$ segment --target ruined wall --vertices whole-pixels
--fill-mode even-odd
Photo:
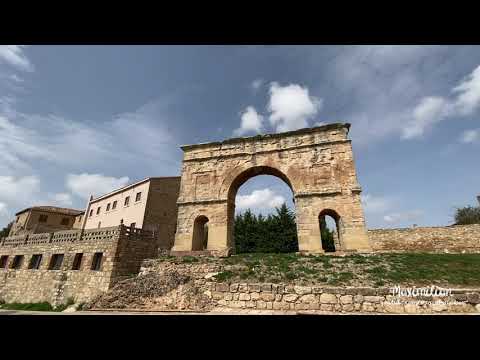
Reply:
[[[383,252],[418,252],[422,251],[427,252],[475,253],[473,252],[480,252],[480,224],[472,225],[460,225],[441,227],[426,227],[391,229],[382,229],[368,230],[368,236],[371,247],[374,251]]]
[[[342,250],[368,250],[368,244],[365,228],[364,217],[359,195],[361,190],[357,180],[352,151],[351,142],[348,138],[348,124],[333,124],[325,126],[283,133],[233,139],[214,143],[191,145],[182,147],[184,153],[181,186],[178,202],[178,220],[174,251],[192,251],[193,223],[200,214],[208,217],[209,236],[207,250],[227,250],[233,248],[233,222],[235,207],[235,196],[239,187],[250,178],[259,175],[271,175],[279,177],[287,183],[292,190],[295,200],[298,229],[299,247],[301,251],[314,252],[322,252],[318,217],[321,211],[328,208],[337,212],[342,221]]]
[[[166,274],[173,271],[190,277],[196,286],[213,301],[217,309],[242,309],[292,311],[305,310],[347,313],[363,312],[380,313],[403,313],[480,312],[480,289],[451,289],[451,293],[446,296],[432,296],[414,297],[402,296],[392,293],[392,289],[385,287],[376,288],[370,287],[331,287],[323,285],[315,286],[301,286],[285,283],[276,284],[272,283],[242,283],[216,282],[212,276],[224,269],[218,262],[196,263],[173,263],[156,259],[143,261],[140,275],[146,275],[150,273]]]
[[[109,289],[115,282],[138,273],[141,264],[144,259],[155,255],[156,246],[152,234],[138,229],[131,229],[123,226],[81,231],[73,230],[60,232],[18,236],[4,239],[0,244],[0,256],[9,256],[5,268],[0,269],[0,298],[7,302],[36,302],[47,301],[53,304],[65,303],[70,296],[77,302],[84,302]],[[60,270],[49,270],[49,264],[54,254],[65,254]],[[103,254],[100,270],[91,270],[93,257],[98,251]],[[42,258],[39,269],[28,269],[32,255],[41,254]],[[20,269],[10,269],[15,255],[23,255],[24,259]],[[74,259],[76,253],[83,253],[81,265],[79,270],[72,270]]]

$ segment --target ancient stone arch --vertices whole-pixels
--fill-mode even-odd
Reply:
[[[341,219],[342,228],[340,251],[354,250],[367,251],[371,248],[368,242],[360,196],[361,189],[357,181],[350,138],[348,139],[349,124],[330,124],[328,125],[281,133],[229,139],[224,141],[182,146],[184,153],[180,192],[178,200],[178,216],[175,243],[171,251],[192,251],[195,220],[201,216],[208,218],[208,236],[207,249],[218,254],[231,254],[234,248],[233,227],[235,208],[235,197],[238,189],[245,181],[257,175],[272,175],[284,180],[291,189],[294,196],[299,246],[301,252],[319,253],[323,252],[321,242],[319,222],[319,214],[324,210],[334,211]]]

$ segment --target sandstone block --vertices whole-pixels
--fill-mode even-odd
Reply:
[[[381,296],[365,296],[364,299],[364,301],[372,303],[379,303],[385,299]]]
[[[271,293],[263,293],[263,291],[260,295],[261,299],[265,301],[274,301],[275,299],[275,294]]]
[[[260,292],[260,284],[249,284],[249,291],[252,292]]]
[[[283,300],[290,303],[296,301],[298,297],[298,295],[294,294],[287,294],[283,296]]]
[[[239,296],[239,300],[242,301],[247,301],[251,299],[251,295],[247,293],[240,293]]]
[[[262,292],[272,292],[272,284],[262,284],[261,289]]]
[[[372,303],[366,302],[365,301],[362,305],[362,311],[369,312],[374,312],[375,310],[375,308]]]
[[[403,304],[397,303],[386,302],[383,304],[383,308],[385,312],[392,313],[403,313],[405,312]]]
[[[317,297],[313,294],[308,294],[300,297],[300,301],[303,303],[311,303],[318,302]]]
[[[230,291],[230,287],[229,284],[223,283],[218,283],[216,286],[216,291],[219,292],[228,292]]]
[[[259,300],[260,298],[260,293],[256,292],[252,292],[251,294],[250,292],[250,296],[251,300]]]
[[[325,304],[336,304],[337,302],[337,298],[334,294],[324,293],[320,295],[320,303]]]
[[[299,286],[295,286],[294,289],[296,294],[303,295],[307,294],[311,294],[312,290],[311,287]]]
[[[349,304],[353,303],[353,296],[351,295],[344,295],[340,297],[340,302],[343,304]]]
[[[230,292],[234,293],[238,291],[239,285],[240,284],[231,284],[230,287]]]

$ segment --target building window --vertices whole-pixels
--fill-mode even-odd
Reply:
[[[96,213],[98,215],[100,213],[101,207],[98,207]]]
[[[130,197],[128,195],[125,199],[124,206],[128,206],[129,205],[129,201]]]
[[[8,259],[8,255],[4,255],[0,257],[0,268],[5,269],[7,267]]]
[[[107,213],[110,209],[110,203],[108,203],[106,209]]]
[[[79,224],[82,220],[82,217],[84,216],[79,216],[78,219]]]
[[[103,253],[97,252],[99,253],[95,253],[92,260],[91,270],[99,271],[100,270],[102,261]]]
[[[112,206],[112,210],[116,209],[117,203],[117,201],[114,201]]]
[[[51,270],[60,270],[63,261],[64,255],[65,254],[53,254],[48,269]]]
[[[91,209],[89,214],[90,218],[93,214],[93,209]]]
[[[72,270],[80,270],[81,265],[83,256],[83,253],[76,253],[74,259],[72,267]]]
[[[28,268],[29,269],[39,269],[42,258],[42,254],[34,254],[36,255],[32,255]]]
[[[42,222],[47,222],[48,216],[49,215],[40,215],[39,218],[39,220],[37,221]]]
[[[68,226],[69,224],[69,218],[62,218],[61,225],[63,225]]]
[[[23,263],[24,257],[23,255],[16,255],[13,260],[11,267],[11,269],[20,269]]]
[[[133,223],[131,223],[130,227],[133,228],[135,228],[136,224],[134,221]]]
[[[16,223],[18,223],[19,219],[19,217],[16,218]]]
[[[137,202],[141,200],[141,192],[139,192],[136,194],[136,198],[135,201]]]
[[[101,226],[101,222],[98,222],[98,228],[102,227]]]

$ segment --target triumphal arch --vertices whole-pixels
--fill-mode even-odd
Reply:
[[[370,249],[367,237],[363,212],[360,198],[361,188],[358,184],[352,150],[351,141],[348,137],[350,124],[337,123],[322,126],[281,133],[229,139],[224,141],[182,146],[184,153],[180,192],[178,200],[178,218],[173,252],[209,250],[214,254],[227,255],[234,252],[234,240],[233,236],[236,194],[239,187],[249,179],[258,175],[273,175],[283,180],[291,188],[294,198],[299,248],[300,252],[315,253],[322,253],[320,216],[329,215],[335,219],[337,230],[335,250],[346,251],[353,250],[366,251]]]

